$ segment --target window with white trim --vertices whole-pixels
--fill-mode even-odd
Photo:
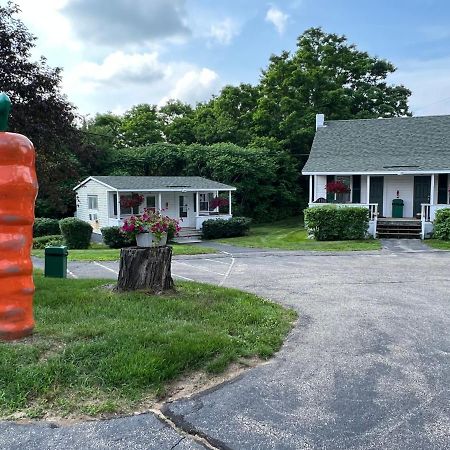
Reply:
[[[88,195],[88,209],[91,210],[98,210],[98,196],[96,195]]]

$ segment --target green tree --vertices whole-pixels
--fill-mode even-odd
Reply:
[[[166,142],[176,144],[189,144],[195,142],[195,138],[193,128],[193,118],[194,110],[190,105],[177,100],[170,100],[167,104],[161,107],[158,114],[162,124],[162,129]]]
[[[125,147],[139,147],[163,141],[162,126],[161,122],[159,119],[156,105],[140,104],[133,107],[123,115],[121,124],[119,128],[120,136],[119,144]]]
[[[9,126],[10,130],[26,135],[34,143],[37,154],[36,166],[39,184],[39,192],[36,211],[37,215],[62,215],[74,208],[74,197],[72,188],[80,177],[89,172],[99,158],[97,149],[83,143],[80,131],[75,127],[76,111],[61,92],[61,69],[49,67],[44,57],[37,61],[32,60],[31,52],[35,46],[36,37],[31,34],[17,15],[20,11],[19,7],[10,1],[4,6],[0,6],[0,91],[4,91],[10,96],[13,106]]]
[[[326,33],[319,28],[311,28],[303,33],[298,39],[296,53],[283,52],[278,56],[272,56],[268,67],[262,74],[259,87],[260,91],[257,108],[253,117],[256,135],[260,137],[271,138],[282,143],[283,147],[294,153],[308,153],[314,133],[315,113],[324,113],[327,119],[345,119],[387,117],[409,115],[408,102],[410,91],[403,86],[389,85],[385,79],[396,70],[393,64],[358,50],[355,45],[349,44],[345,36]]]
[[[123,120],[121,116],[109,112],[102,114],[96,114],[95,117],[84,122],[81,129],[84,135],[84,141],[104,151],[118,147],[121,139],[120,131]]]

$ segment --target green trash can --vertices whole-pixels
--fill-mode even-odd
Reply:
[[[402,218],[403,216],[404,202],[402,199],[400,199],[396,198],[398,199],[393,199],[392,204],[392,217],[395,218]]]
[[[45,247],[45,269],[44,273],[45,277],[66,278],[67,276],[67,259],[68,251],[66,246],[56,246],[52,247]]]

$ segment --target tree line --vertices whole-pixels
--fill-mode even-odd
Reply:
[[[388,84],[387,77],[397,69],[392,63],[360,50],[344,36],[326,32],[320,28],[310,28],[299,36],[295,51],[271,56],[267,68],[262,71],[258,83],[224,87],[217,96],[193,106],[175,99],[160,107],[150,104],[135,105],[123,114],[103,113],[84,121],[61,92],[61,68],[50,68],[45,59],[32,61],[31,55],[36,39],[18,18],[20,11],[17,5],[10,3],[0,8],[0,89],[10,95],[14,105],[10,126],[11,130],[27,135],[34,142],[37,152],[37,166],[40,189],[37,205],[37,215],[61,216],[73,213],[74,201],[71,189],[84,176],[121,174],[138,175],[199,175],[238,186],[237,203],[239,212],[261,220],[273,220],[284,214],[297,215],[306,201],[306,191],[301,169],[308,155],[313,138],[316,113],[324,113],[328,120],[401,116],[410,115],[408,107],[409,90],[403,86]]]

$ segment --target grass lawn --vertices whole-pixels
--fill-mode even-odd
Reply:
[[[111,249],[102,244],[91,244],[91,248],[84,250],[69,250],[68,261],[110,261],[119,260],[120,249]],[[185,244],[171,244],[173,248],[173,255],[184,255],[207,254],[217,253],[217,250],[203,246],[196,246]],[[34,256],[44,258],[44,250],[38,250],[34,249],[31,254]]]
[[[268,358],[279,349],[295,318],[295,312],[241,291],[195,283],[177,282],[177,292],[159,297],[136,293],[128,294],[116,294],[102,287],[108,280],[47,279],[38,273],[35,277],[36,286],[35,305],[36,328],[33,337],[13,343],[0,343],[0,418],[19,412],[38,419],[46,414],[63,416],[84,414],[93,415],[118,412],[130,412],[142,402],[163,395],[167,384],[181,376],[200,370],[215,373],[223,371],[231,362],[248,357]]]
[[[248,236],[216,240],[217,242],[239,246],[258,248],[268,248],[288,250],[339,251],[360,250],[377,250],[381,248],[381,243],[377,240],[372,239],[356,241],[317,241],[307,238],[307,233],[303,226],[303,222],[302,218],[290,218],[290,219],[274,223],[257,225],[252,226]]]
[[[427,239],[423,241],[423,242],[433,248],[443,250],[450,250],[450,241],[446,241],[435,239]]]

